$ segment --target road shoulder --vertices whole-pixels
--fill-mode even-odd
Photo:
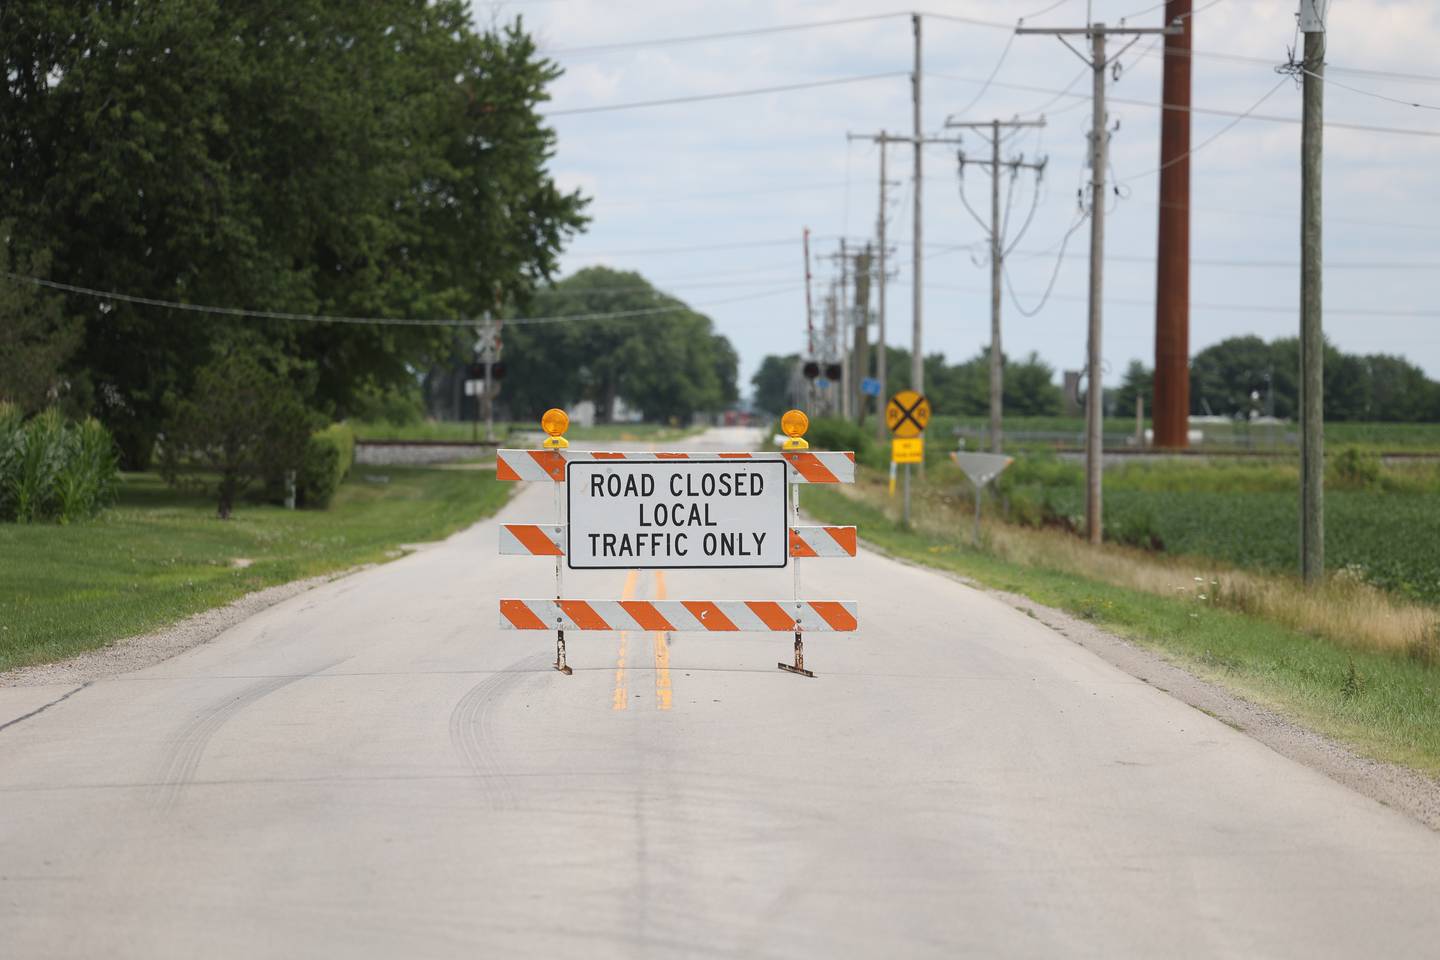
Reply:
[[[864,548],[901,564],[922,569],[987,594],[1031,616],[1070,641],[1091,651],[1109,664],[1266,745],[1280,755],[1318,771],[1352,790],[1408,815],[1435,831],[1440,831],[1440,782],[1410,768],[1361,756],[1344,745],[1245,698],[1215,682],[1195,675],[1159,652],[1144,647],[1061,610],[1041,604],[1023,595],[991,588],[975,580],[902,557],[862,540]]]

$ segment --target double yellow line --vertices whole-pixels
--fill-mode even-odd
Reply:
[[[670,710],[672,703],[672,692],[669,668],[668,640],[665,631],[656,631],[652,633],[655,676],[656,708],[662,710]],[[627,663],[628,631],[619,631],[617,660],[612,708],[617,711],[628,709],[630,696],[628,688]],[[634,600],[641,572],[633,569],[628,572],[622,593],[622,600]],[[667,596],[663,571],[655,570],[655,599],[662,600]]]

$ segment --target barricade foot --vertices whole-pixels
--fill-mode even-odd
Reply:
[[[556,661],[553,665],[553,668],[565,675],[570,676],[573,672],[566,662],[566,646],[563,631],[557,631]]]
[[[794,664],[788,664],[781,662],[777,663],[777,667],[784,671],[813,678],[817,675],[804,667],[804,653],[802,636],[798,631],[795,635],[794,648]]]

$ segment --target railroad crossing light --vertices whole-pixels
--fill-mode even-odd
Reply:
[[[843,370],[841,364],[837,363],[831,363],[826,366],[825,374],[827,379],[837,382],[841,380]]]
[[[814,361],[807,361],[802,368],[802,372],[805,378],[812,381],[818,377],[820,373],[820,369],[819,364]]]
[[[542,444],[543,448],[566,448],[569,444],[563,435],[568,428],[569,421],[568,416],[561,408],[551,408],[542,415],[541,422],[541,427],[548,436]]]
[[[474,362],[467,365],[467,378],[473,380],[482,380],[485,376],[485,363]]]
[[[504,379],[506,371],[506,367],[504,361],[496,361],[491,364],[490,376],[492,380],[498,381]]]
[[[801,450],[808,449],[809,443],[802,437],[808,428],[809,423],[807,415],[803,411],[796,409],[791,409],[784,414],[781,419],[781,430],[788,438],[782,445],[782,450]]]

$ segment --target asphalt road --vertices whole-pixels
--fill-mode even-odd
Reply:
[[[813,681],[774,669],[790,652],[788,635],[572,634],[570,678],[550,670],[551,635],[497,630],[496,598],[546,596],[554,567],[544,559],[498,557],[493,520],[422,552],[300,595],[163,664],[93,684],[0,733],[0,955],[7,957],[498,957],[1415,956],[1440,952],[1440,837],[1132,678],[1014,609],[942,577],[876,557],[806,562],[802,581],[808,598],[859,600],[861,633],[812,637],[806,648]],[[601,598],[788,598],[789,572],[571,573],[569,594]],[[552,490],[528,486],[503,513],[504,519],[550,521]],[[0,724],[67,690],[0,688]]]

